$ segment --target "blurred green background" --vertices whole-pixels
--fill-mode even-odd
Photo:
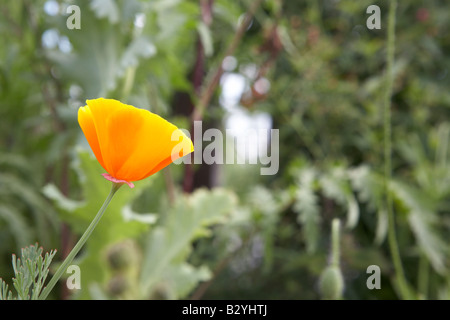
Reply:
[[[68,253],[106,198],[110,185],[99,175],[104,172],[93,156],[77,121],[77,110],[88,99],[100,97],[113,98],[156,113],[191,132],[193,111],[209,93],[202,119],[202,128],[234,129],[236,137],[246,136],[247,129],[279,129],[279,169],[276,175],[260,175],[261,164],[171,165],[152,177],[136,183],[136,189],[122,187],[75,263],[81,267],[82,290],[67,290],[64,281],[52,292],[51,299],[320,299],[319,278],[329,263],[331,221],[335,218],[342,220],[340,266],[344,281],[343,299],[400,299],[387,238],[388,222],[383,203],[383,97],[385,92],[386,38],[389,1],[241,0],[78,0],[1,0],[0,9],[0,276],[7,281],[12,278],[11,254],[37,241],[45,250],[58,249],[53,269]],[[407,282],[417,299],[448,299],[450,295],[449,246],[450,169],[449,151],[450,81],[450,9],[447,1],[401,0],[397,9],[392,117],[392,178],[388,184],[394,203],[398,243]],[[367,6],[375,4],[381,8],[381,30],[366,28]],[[381,289],[367,289],[368,266],[377,264],[381,271]],[[68,29],[67,21],[76,11],[66,11],[71,4],[80,7],[80,29]],[[246,157],[238,148],[237,158],[259,160],[257,148]],[[250,145],[263,149],[267,140],[249,140]]]

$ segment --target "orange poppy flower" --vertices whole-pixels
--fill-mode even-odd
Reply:
[[[146,110],[127,105],[116,100],[99,98],[92,100],[87,100],[87,105],[78,110],[78,121],[98,161],[108,173],[102,175],[109,180],[118,183],[126,183],[131,187],[135,186],[130,182],[141,180],[152,175],[165,167],[177,159],[195,151],[192,142],[179,128],[157,115]]]

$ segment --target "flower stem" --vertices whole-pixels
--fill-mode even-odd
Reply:
[[[331,265],[338,267],[340,266],[340,220],[335,218],[332,222],[332,256]]]
[[[53,288],[67,268],[81,249],[89,237],[100,220],[113,197],[116,192],[122,184],[116,183],[113,182],[110,192],[103,204],[91,223],[86,230],[72,250],[57,270],[39,297],[39,300],[45,300]]]
[[[428,299],[428,295],[429,273],[429,263],[427,258],[425,254],[421,252],[419,263],[417,281],[418,285],[417,286],[420,299],[424,300]]]
[[[405,276],[402,264],[395,226],[395,219],[393,209],[393,201],[391,192],[389,190],[389,182],[392,176],[392,144],[391,111],[391,99],[392,95],[394,78],[393,69],[395,45],[395,32],[396,14],[397,0],[391,0],[389,9],[387,39],[387,56],[386,79],[386,87],[384,99],[384,160],[384,181],[385,201],[388,217],[388,241],[400,294],[403,299],[411,299],[412,297]]]

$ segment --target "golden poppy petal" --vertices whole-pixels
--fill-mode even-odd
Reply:
[[[163,169],[167,166],[171,164],[173,161],[172,156],[169,156],[157,165],[141,179],[144,179],[158,172]]]
[[[105,170],[113,176],[117,178],[115,169],[117,168],[115,153],[117,149],[113,140],[116,137],[110,135],[109,126],[110,118],[118,111],[124,109],[134,109],[134,107],[124,104],[117,100],[111,99],[97,98],[99,99],[87,100],[87,103],[92,113],[94,122],[96,128],[98,140],[102,156],[103,156],[104,166]]]
[[[139,133],[136,137],[137,140],[135,150],[130,156],[126,164],[119,170],[118,175],[123,179],[130,181],[135,181],[140,180],[158,171],[172,162],[180,156],[172,157],[173,151],[179,143],[179,134],[174,137],[178,140],[173,139],[174,132],[181,131],[174,125],[157,115],[142,109],[138,109],[139,115],[143,120],[143,124]],[[187,150],[191,150],[192,142],[182,133],[183,138],[181,140],[190,143],[189,147],[184,148],[186,151],[180,151],[180,153],[189,153]],[[155,169],[160,167],[157,171]]]
[[[90,108],[86,106],[79,108],[78,113],[78,121],[81,128],[92,150],[98,161],[106,171],[101,151],[93,118]]]
[[[173,147],[171,156],[168,157],[158,164],[147,173],[142,179],[146,178],[154,174],[163,169],[170,164],[176,160],[194,151],[194,147],[192,141],[179,129],[176,130],[179,131],[172,135],[174,136],[178,136],[179,140],[175,146]]]
[[[134,153],[135,149],[140,147],[137,144],[139,140],[139,135],[144,122],[140,114],[136,112],[137,108],[123,108],[116,111],[107,119],[107,133],[109,138],[108,151],[109,152],[111,169],[114,174],[112,174],[115,178],[130,181],[128,177],[120,174],[121,169],[128,160]]]

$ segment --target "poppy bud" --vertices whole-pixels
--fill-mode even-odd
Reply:
[[[340,267],[340,219],[333,219],[332,223],[331,238],[331,261],[329,265],[323,272],[320,278],[320,291],[323,299],[332,300],[336,300],[341,299],[344,288],[344,281],[342,273]]]
[[[344,287],[344,282],[342,274],[340,268],[332,265],[327,267],[323,272],[320,279],[320,291],[323,299],[330,300],[339,300],[342,295]]]

